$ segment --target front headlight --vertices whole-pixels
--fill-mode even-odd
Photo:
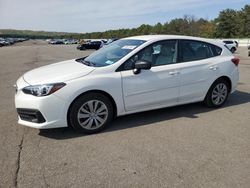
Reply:
[[[55,92],[60,89],[66,85],[65,83],[53,83],[55,84],[51,84],[37,85],[24,87],[22,90],[24,93],[29,94],[40,97],[41,96],[46,96],[51,94]]]

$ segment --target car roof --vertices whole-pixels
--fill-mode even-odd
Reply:
[[[144,35],[140,36],[136,36],[124,38],[127,39],[141,40],[150,41],[164,40],[173,39],[180,39],[195,40],[202,41],[210,43],[221,46],[222,44],[223,43],[214,39],[210,39],[206,38],[196,37],[181,35]]]
[[[148,41],[158,39],[184,39],[203,40],[205,39],[206,40],[205,38],[195,37],[190,36],[178,35],[143,35],[141,36],[136,36],[126,38],[128,39],[135,39]]]

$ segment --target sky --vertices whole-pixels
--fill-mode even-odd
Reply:
[[[249,0],[177,0],[173,1],[167,0],[0,0],[0,29],[19,29],[40,30],[49,31],[72,32],[80,33],[111,30],[109,29],[130,28],[137,27],[143,24],[148,24],[153,25],[159,22],[164,23],[171,20],[171,19],[183,17],[185,15],[193,15],[197,18],[213,19],[218,16],[219,12],[224,9],[229,8],[240,10],[245,4],[250,4]]]

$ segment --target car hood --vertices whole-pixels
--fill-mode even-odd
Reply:
[[[88,74],[94,70],[95,68],[76,62],[73,58],[73,60],[64,61],[62,62],[56,63],[38,68],[32,70],[26,73],[25,73],[23,77],[25,81],[31,85],[35,85],[51,83],[63,82],[77,78],[82,77]]]

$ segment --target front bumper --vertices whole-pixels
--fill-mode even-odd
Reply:
[[[17,108],[17,112],[21,120],[27,121],[35,123],[43,123],[47,121],[45,119],[39,110],[31,109]]]
[[[66,102],[62,99],[52,94],[48,96],[41,97],[37,97],[32,95],[26,94],[22,92],[22,88],[28,85],[22,78],[20,78],[17,83],[17,90],[15,96],[15,106],[18,112],[19,116],[18,122],[19,124],[34,128],[43,129],[55,128],[62,127],[67,127],[67,112],[68,106]]]

